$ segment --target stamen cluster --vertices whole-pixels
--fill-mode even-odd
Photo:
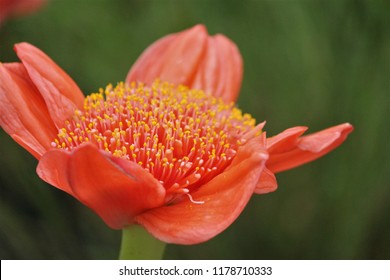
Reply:
[[[70,150],[86,142],[91,142],[101,149],[115,156],[135,162],[147,170],[164,185],[166,189],[172,193],[189,193],[191,189],[205,183],[225,169],[233,159],[239,146],[245,141],[245,134],[254,128],[255,120],[248,114],[243,114],[233,103],[229,104],[200,90],[193,90],[183,86],[178,86],[157,81],[149,87],[139,83],[126,84],[121,82],[115,87],[109,85],[104,89],[85,97],[84,110],[76,110],[73,118],[67,121],[52,144],[53,146],[61,149]]]

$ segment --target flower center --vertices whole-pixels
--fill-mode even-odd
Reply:
[[[188,193],[193,189],[204,184],[221,172],[228,166],[234,157],[239,146],[245,142],[245,135],[255,127],[255,120],[248,114],[244,114],[232,103],[228,104],[221,100],[199,90],[191,90],[184,86],[177,86],[167,83],[156,81],[150,88],[140,83],[128,85],[120,82],[116,87],[108,85],[105,90],[100,89],[99,93],[94,93],[85,98],[84,110],[76,110],[72,118],[67,121],[52,144],[53,147],[70,150],[86,142],[91,142],[99,148],[119,157],[135,162],[147,170],[164,185],[168,192],[175,193]]]

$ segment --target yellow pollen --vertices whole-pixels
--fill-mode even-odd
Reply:
[[[115,87],[110,85],[86,97],[83,110],[76,110],[72,118],[66,121],[63,128],[59,130],[57,138],[53,140],[52,146],[60,149],[71,150],[86,142],[91,143],[115,156],[134,162],[150,172],[169,192],[181,194],[189,192],[193,189],[206,183],[215,176],[223,171],[230,163],[234,157],[240,145],[246,143],[245,135],[255,127],[255,120],[248,114],[244,114],[232,103],[227,103],[200,90],[192,90],[182,85],[176,86],[172,84],[156,81],[152,86],[148,87],[140,83],[120,83]]]

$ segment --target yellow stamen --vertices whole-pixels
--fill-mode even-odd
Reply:
[[[54,140],[51,146],[62,149],[70,150],[84,143],[89,142],[117,157],[123,158],[138,164],[153,174],[156,179],[162,182],[167,189],[173,186],[176,192],[180,188],[188,190],[197,183],[205,183],[215,175],[224,170],[231,162],[237,150],[245,141],[242,137],[255,126],[255,120],[248,114],[244,114],[231,103],[227,103],[200,90],[191,90],[184,86],[178,86],[157,81],[150,87],[137,83],[126,84],[121,82],[115,87],[109,85],[104,89],[85,98],[83,110],[76,110],[74,116],[65,123]]]

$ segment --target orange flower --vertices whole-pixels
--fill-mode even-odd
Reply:
[[[178,33],[169,35],[157,41],[146,49],[130,70],[126,79],[128,83],[137,80],[150,83],[157,77],[178,84],[183,84],[193,88],[202,89],[228,102],[236,102],[241,84],[243,69],[241,56],[236,46],[224,36],[219,34],[213,37],[208,36],[207,31],[203,25],[197,25],[191,29]],[[307,130],[307,127],[298,127],[290,128],[275,136],[267,139],[267,148],[269,156],[265,169],[255,190],[259,195],[277,190],[277,183],[274,174],[283,171],[293,168],[316,159],[324,155],[340,145],[353,130],[352,124],[346,123],[303,137],[299,137]]]
[[[279,172],[318,158],[341,144],[352,129],[351,125],[345,124],[311,135],[299,138],[306,128],[300,127],[290,129],[266,140],[262,122],[255,127],[255,120],[234,106],[241,83],[242,69],[241,56],[234,43],[222,35],[209,36],[204,26],[198,25],[188,30],[162,38],[148,48],[131,69],[125,83],[107,87],[85,98],[75,82],[43,52],[28,43],[16,44],[15,50],[22,63],[0,63],[0,124],[9,135],[38,159],[37,173],[43,180],[73,196],[92,209],[112,228],[119,229],[135,223],[141,225],[155,237],[167,243],[194,244],[208,240],[224,230],[238,217],[253,193],[265,193],[276,189],[275,172]]]
[[[0,26],[3,21],[4,21],[10,16],[17,15],[26,14],[34,12],[40,8],[46,1],[47,0],[0,0]]]

